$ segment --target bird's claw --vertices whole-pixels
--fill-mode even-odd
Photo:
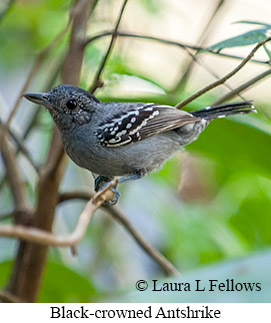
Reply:
[[[104,189],[112,179],[112,178],[104,176],[98,176],[95,180],[94,188],[96,192]],[[106,205],[115,205],[118,201],[120,197],[120,193],[119,192],[116,188],[112,187],[111,186],[111,190],[114,194],[113,198],[110,200],[104,202],[103,204]]]
[[[104,185],[108,183],[112,180],[112,178],[104,176],[99,176],[95,178],[94,188],[95,192],[97,192],[102,189],[102,186],[104,189]]]

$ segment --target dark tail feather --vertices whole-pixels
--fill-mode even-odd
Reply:
[[[244,101],[242,102],[237,102],[219,105],[210,106],[203,109],[191,112],[192,115],[196,117],[200,117],[207,120],[211,120],[217,118],[221,118],[232,115],[238,114],[255,113],[257,112],[253,105],[253,101]]]

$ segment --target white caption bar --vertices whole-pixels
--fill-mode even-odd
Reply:
[[[62,321],[67,320],[68,322],[83,319],[96,322],[115,322],[131,320],[134,322],[144,321],[155,322],[160,319],[173,319],[185,321],[201,319],[205,321],[234,322],[270,322],[270,304],[249,304],[213,303],[205,304],[193,303],[189,304],[183,303],[104,303],[60,304],[7,304],[1,303],[0,308],[1,318],[4,322],[16,320],[31,323],[38,322]]]

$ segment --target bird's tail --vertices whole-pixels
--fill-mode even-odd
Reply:
[[[245,101],[241,102],[237,102],[225,104],[210,106],[203,109],[191,112],[193,116],[202,118],[207,120],[211,120],[217,118],[223,118],[227,116],[238,114],[255,113],[257,112],[253,105],[253,101]]]

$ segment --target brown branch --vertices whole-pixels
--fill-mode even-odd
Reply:
[[[19,173],[16,161],[15,155],[10,146],[10,144],[5,136],[2,139],[2,145],[1,149],[2,155],[6,170],[7,176],[10,186],[12,194],[14,201],[14,207],[15,205],[14,211],[15,223],[28,223],[32,217],[32,213],[28,205],[26,196],[25,194],[24,185]]]
[[[228,100],[232,99],[232,98],[246,90],[253,85],[262,80],[266,77],[271,74],[271,68],[267,70],[251,79],[225,95],[217,100],[213,103],[215,105],[220,104]]]
[[[110,36],[115,33],[118,37],[137,38],[135,39],[149,40],[159,42],[166,45],[176,46],[181,48],[184,49],[190,49],[204,53],[206,53],[220,56],[233,59],[242,60],[244,59],[244,57],[236,55],[227,54],[220,51],[219,52],[210,50],[197,46],[175,41],[173,41],[163,38],[145,35],[136,34],[127,32],[119,31],[115,32],[111,30],[107,31],[105,31],[91,37],[85,40],[84,45],[85,46],[97,40],[107,36]],[[265,65],[269,65],[270,61],[263,61],[255,59],[251,59],[251,62]]]
[[[32,157],[22,138],[16,133],[12,129],[8,128],[8,132],[10,136],[16,144],[17,145],[17,149],[14,153],[15,156],[19,150],[25,157],[36,172],[37,174],[39,171],[39,169]],[[2,126],[2,122],[0,118],[0,127]],[[1,188],[1,184],[0,186]]]
[[[39,229],[51,232],[56,206],[58,199],[58,187],[64,171],[64,154],[58,130],[54,127],[50,148],[47,160],[40,174],[38,192],[38,197],[37,206],[33,222],[33,226]],[[13,294],[21,298],[31,302],[35,300],[38,294],[46,260],[48,247],[30,243],[23,241],[20,245],[16,260],[7,290]],[[62,83],[65,83],[77,85],[80,77],[84,48],[82,45],[82,41],[85,37],[87,22],[92,1],[88,0],[75,0],[74,6],[71,10],[72,20],[72,28],[70,38],[70,45],[63,66],[62,79]]]
[[[261,47],[271,39],[269,38],[266,40],[258,43],[253,49],[250,53],[237,67],[220,79],[210,84],[186,99],[176,105],[176,108],[180,109],[181,108],[189,103],[193,101],[200,96],[204,94],[214,88],[222,84],[234,75],[246,65],[251,59],[259,48]]]
[[[73,16],[73,21],[68,51],[63,65],[61,76],[63,83],[74,85],[78,85],[80,80],[81,69],[83,61],[84,50],[84,46],[83,42],[85,38],[86,31],[90,8],[91,8],[93,0],[92,1],[86,0],[76,0],[74,6],[72,10]]]
[[[59,194],[58,203],[60,203],[75,199],[88,200],[90,200],[93,196],[94,195],[86,191],[70,191],[72,192],[67,192],[61,193]],[[108,208],[111,209],[111,208],[109,205],[108,207],[104,206],[102,207],[106,209]]]
[[[65,236],[55,236],[50,232],[32,227],[27,228],[22,225],[0,225],[0,236],[12,238],[16,238],[21,240],[47,246],[70,247],[74,247],[80,242],[84,235],[90,220],[95,211],[102,205],[104,201],[109,200],[113,198],[113,193],[109,188],[117,186],[117,180],[114,180],[107,185],[104,189],[98,192],[89,200],[84,209],[81,213],[78,218],[76,227],[72,233]]]
[[[110,188],[117,186],[117,181],[114,180],[103,190],[97,193],[92,197],[88,192],[73,192],[60,194],[59,199],[59,203],[72,199],[78,198],[86,200],[89,200],[79,217],[75,229],[72,233],[65,236],[55,236],[49,232],[31,227],[27,228],[21,225],[0,225],[0,236],[12,238],[17,238],[21,240],[48,246],[69,247],[75,247],[80,242],[84,235],[91,218],[95,211],[102,205],[104,201],[112,199],[113,194]],[[111,216],[123,225],[123,226],[132,236],[136,241],[163,270],[168,275],[178,275],[180,274],[174,266],[156,249],[147,243],[145,240],[120,210],[116,207],[105,205],[107,206],[103,206]]]
[[[24,301],[16,296],[17,295],[14,295],[9,292],[4,290],[0,290],[0,300],[1,298],[2,302],[15,303],[23,303]]]
[[[167,275],[171,276],[180,275],[179,271],[155,248],[150,245],[144,238],[134,227],[124,214],[122,213],[120,209],[115,206],[105,206],[101,206],[116,220],[128,231],[138,244],[162,269]],[[92,196],[87,192],[76,191],[74,192],[69,192],[60,194],[59,199],[60,203],[68,200],[75,199],[79,199],[88,200]]]
[[[3,143],[1,149],[3,159],[6,169],[7,174],[11,189],[14,202],[16,208],[20,208],[25,206],[25,202],[26,200],[24,192],[24,187],[22,179],[20,177],[16,163],[16,160],[9,146],[10,144],[5,136],[3,139]]]
[[[136,241],[145,251],[163,270],[167,275],[172,276],[180,275],[180,273],[157,249],[153,247],[149,244],[147,242],[139,232],[134,228],[130,222],[120,210],[115,207],[111,207],[110,209],[110,213],[131,235]]]
[[[123,14],[128,0],[124,0],[122,7],[113,32],[112,35],[111,40],[106,53],[102,61],[100,66],[94,79],[93,85],[89,88],[89,92],[92,93],[94,93],[96,89],[102,87],[103,85],[103,83],[101,79],[101,75],[107,60],[115,43],[116,37],[117,37],[117,33]]]

